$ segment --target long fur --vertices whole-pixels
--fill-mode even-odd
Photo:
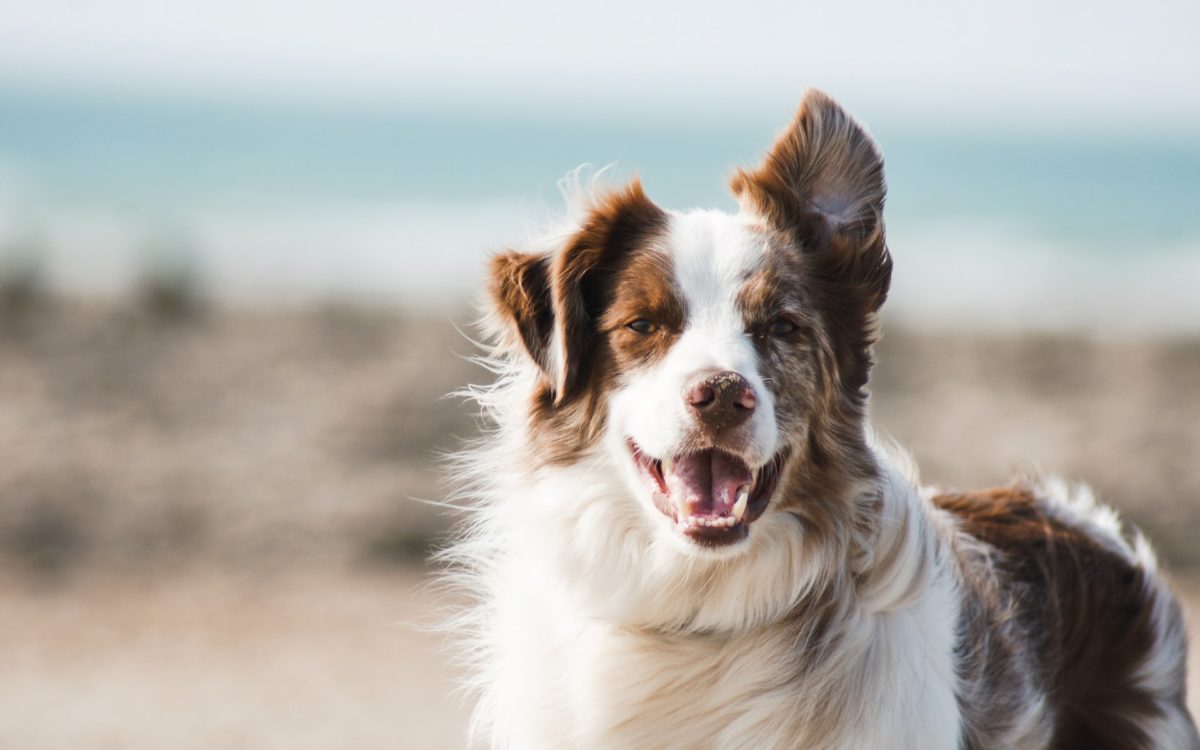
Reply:
[[[1200,747],[1183,699],[1185,641],[1180,609],[1160,576],[1149,545],[1083,488],[1034,479],[984,493],[941,493],[921,486],[905,454],[873,436],[865,421],[865,386],[878,308],[886,295],[890,264],[882,229],[882,168],[874,143],[827,96],[811,94],[761,170],[734,178],[746,215],[660,212],[636,187],[591,198],[546,250],[506,254],[495,261],[482,364],[494,382],[468,389],[488,429],[452,462],[465,517],[457,542],[442,554],[448,580],[469,602],[450,623],[473,703],[472,744],[496,748],[891,748]],[[705,361],[739,362],[761,397],[748,450],[768,439],[789,447],[789,468],[769,506],[739,545],[707,550],[680,539],[656,508],[637,493],[617,421],[650,440],[692,429],[663,416],[648,427],[635,412],[659,409],[680,371]],[[788,368],[771,370],[766,356],[733,334],[788,283],[800,285],[813,318],[797,317],[807,333],[782,356]],[[656,338],[628,334],[614,310],[638,310],[657,294],[694,317]],[[814,142],[853,153],[805,154]]]

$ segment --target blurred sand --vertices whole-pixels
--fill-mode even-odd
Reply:
[[[0,747],[103,748],[449,748],[462,746],[464,710],[448,698],[453,676],[436,650],[438,639],[397,623],[432,620],[432,598],[420,588],[423,555],[446,533],[448,519],[434,506],[411,499],[441,497],[434,457],[475,431],[474,409],[442,394],[487,375],[466,360],[473,347],[452,326],[470,315],[418,315],[334,305],[272,310],[161,309],[128,302],[45,301],[21,313],[0,315],[0,637]],[[1120,340],[1097,336],[915,332],[887,325],[873,388],[875,423],[914,452],[927,482],[966,488],[996,484],[1030,465],[1092,483],[1099,495],[1147,528],[1195,608],[1200,599],[1200,338]]]
[[[329,564],[367,559],[419,559],[429,538],[446,528],[439,510],[412,498],[437,499],[439,491],[435,457],[475,431],[471,409],[445,395],[479,373],[466,359],[473,347],[453,329],[450,316],[420,318],[335,305],[297,310],[200,312],[181,320],[152,314],[131,305],[60,302],[27,318],[0,323],[0,554],[35,574],[50,578],[93,566],[169,566],[214,560],[238,566],[291,566],[300,558]]]
[[[437,637],[423,631],[437,618],[418,572],[400,571],[343,577],[326,573],[278,576],[266,580],[228,575],[196,575],[148,580],[92,580],[51,592],[33,590],[11,583],[0,587],[0,641],[5,644],[0,670],[0,747],[48,750],[92,748],[253,749],[431,749],[464,747],[466,709],[451,694],[454,686]]]

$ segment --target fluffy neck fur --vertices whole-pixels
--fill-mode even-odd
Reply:
[[[790,737],[811,736],[814,748],[868,740],[862,722],[876,721],[880,732],[897,731],[912,699],[889,694],[883,676],[908,665],[912,674],[932,674],[946,683],[924,693],[939,701],[940,716],[957,717],[950,656],[957,613],[942,548],[913,482],[885,451],[871,448],[877,478],[846,489],[846,497],[821,499],[850,505],[849,520],[818,533],[792,512],[770,512],[757,522],[746,549],[724,559],[687,552],[654,529],[654,510],[634,498],[604,445],[568,467],[527,472],[525,407],[537,376],[520,365],[492,360],[499,382],[472,394],[496,423],[496,431],[465,456],[462,466],[474,499],[466,537],[446,554],[476,604],[456,623],[479,699],[475,720],[476,737],[496,746],[537,747],[568,736],[585,747],[653,745],[656,737],[695,737],[699,745],[720,746],[713,738],[755,718],[739,711],[737,692],[777,689],[789,698],[771,715],[764,714],[760,737],[787,728]],[[673,699],[680,704],[649,711],[646,704]],[[707,701],[717,683],[730,699]],[[891,743],[882,733],[873,747]],[[759,696],[752,705],[769,707]]]

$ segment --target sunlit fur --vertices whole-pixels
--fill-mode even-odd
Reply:
[[[832,338],[843,334],[869,347],[891,264],[881,241],[882,176],[875,146],[830,100],[813,92],[761,172],[739,175],[742,212],[665,212],[662,228],[639,241],[671,258],[673,282],[688,303],[687,323],[661,355],[647,365],[587,381],[600,392],[572,403],[599,406],[600,416],[570,422],[579,446],[547,444],[545,414],[573,407],[564,394],[572,334],[558,318],[553,333],[514,320],[504,301],[534,309],[550,297],[539,273],[529,276],[516,255],[497,267],[504,283],[528,286],[493,293],[481,361],[495,382],[468,390],[491,429],[455,460],[465,518],[459,540],[443,554],[449,577],[470,603],[448,625],[458,644],[473,701],[472,743],[510,749],[613,748],[1044,748],[1054,741],[1060,717],[1041,680],[1028,617],[1011,609],[1010,554],[967,531],[974,519],[932,490],[922,489],[906,456],[871,435],[853,382],[869,368],[865,353]],[[689,373],[709,366],[742,372],[762,396],[747,438],[747,461],[756,466],[784,446],[795,454],[770,506],[741,543],[713,550],[682,539],[637,482],[624,440],[630,437],[658,456],[686,443],[689,415],[674,400]],[[806,232],[874,247],[882,269],[846,266],[866,311],[854,332],[816,316],[804,398],[771,391],[761,350],[751,344],[738,292],[771,252],[780,252],[781,224],[798,221]],[[1185,644],[1179,609],[1163,582],[1145,539],[1125,534],[1117,519],[1084,489],[1031,480],[998,497],[1015,504],[1024,496],[1040,516],[1097,544],[1141,574],[1152,640],[1132,676],[1151,706],[1137,715],[1146,748],[1200,747],[1182,700]],[[832,155],[803,170],[787,162],[811,143],[867,149],[853,157]],[[554,235],[539,252],[559,254],[589,215],[588,197],[576,192],[575,224]],[[817,217],[773,204],[798,195],[812,201]],[[819,468],[809,448],[818,437],[831,441]],[[823,172],[831,194],[806,181]],[[795,133],[829,122],[833,132]]]

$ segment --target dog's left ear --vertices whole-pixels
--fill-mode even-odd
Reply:
[[[886,297],[890,281],[891,263],[885,244],[882,214],[886,194],[882,158],[872,139],[837,103],[820,91],[808,89],[790,126],[780,135],[761,166],[752,171],[738,170],[731,182],[731,189],[745,210],[757,214],[793,236],[805,252],[826,267],[825,271],[853,288],[868,313],[876,312]]]
[[[512,349],[521,348],[543,373],[552,376],[554,366],[551,351],[553,319],[549,281],[550,255],[525,253],[510,250],[495,256],[490,260],[488,289],[493,312],[499,319],[499,337],[506,348]]]
[[[612,191],[595,198],[581,224],[560,249],[548,255],[508,251],[492,257],[489,269],[489,289],[493,327],[502,349],[524,353],[539,369],[556,406],[569,402],[583,390],[600,336],[597,326],[613,295],[613,277],[630,251],[664,228],[668,215],[648,199],[637,179],[622,189]]]

